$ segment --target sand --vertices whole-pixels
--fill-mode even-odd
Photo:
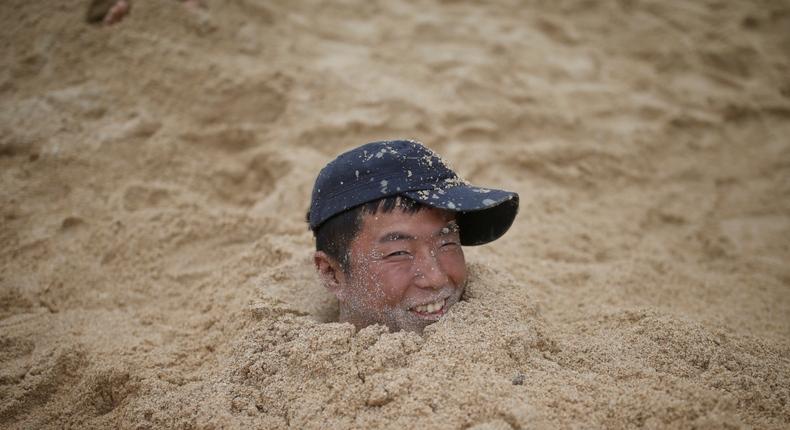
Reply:
[[[478,429],[567,428],[788,428],[790,419],[790,4],[779,1],[370,1],[201,0],[197,9],[172,0],[136,0],[124,20],[110,27],[86,22],[90,1],[0,1],[0,368],[0,427],[11,429],[112,428],[465,428]],[[465,248],[471,280],[464,300],[422,336],[370,327],[355,334],[351,326],[335,323],[337,303],[321,286],[311,264],[313,242],[303,218],[316,172],[339,153],[372,140],[418,139],[449,160],[457,172],[476,185],[518,191],[522,207],[511,231],[492,245]]]

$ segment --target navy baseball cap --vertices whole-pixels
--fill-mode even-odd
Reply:
[[[519,197],[516,192],[475,187],[453,172],[448,162],[435,152],[413,140],[397,140],[370,143],[344,153],[324,167],[319,174],[313,190],[309,215],[310,229],[314,232],[329,218],[360,205],[387,197],[405,196],[424,205],[455,212],[460,234],[461,244],[466,246],[486,244],[499,238],[510,228],[518,211]]]

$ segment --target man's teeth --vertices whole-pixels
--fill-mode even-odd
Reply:
[[[437,302],[424,305],[417,306],[412,309],[416,312],[424,314],[432,314],[438,311],[444,307],[446,300],[442,300]]]

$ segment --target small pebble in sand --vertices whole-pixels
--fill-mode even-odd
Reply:
[[[105,26],[109,26],[119,22],[130,12],[131,7],[130,3],[125,0],[119,0],[108,10],[102,21]]]
[[[102,24],[107,26],[119,22],[130,12],[131,6],[130,0],[92,0],[89,5],[86,15],[86,21],[91,24]]]

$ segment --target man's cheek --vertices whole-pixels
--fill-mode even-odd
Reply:
[[[377,280],[381,290],[390,300],[396,301],[400,299],[413,276],[412,274],[402,269],[402,268],[395,267],[388,270],[383,270],[378,273]]]
[[[388,297],[386,293],[382,288],[382,284],[374,278],[367,277],[364,280],[360,278],[354,288],[354,295],[358,303],[367,308],[376,308],[380,306],[380,304],[386,302]]]
[[[447,274],[460,284],[464,283],[467,273],[464,256],[463,253],[449,253],[441,259],[443,268],[444,267]]]

